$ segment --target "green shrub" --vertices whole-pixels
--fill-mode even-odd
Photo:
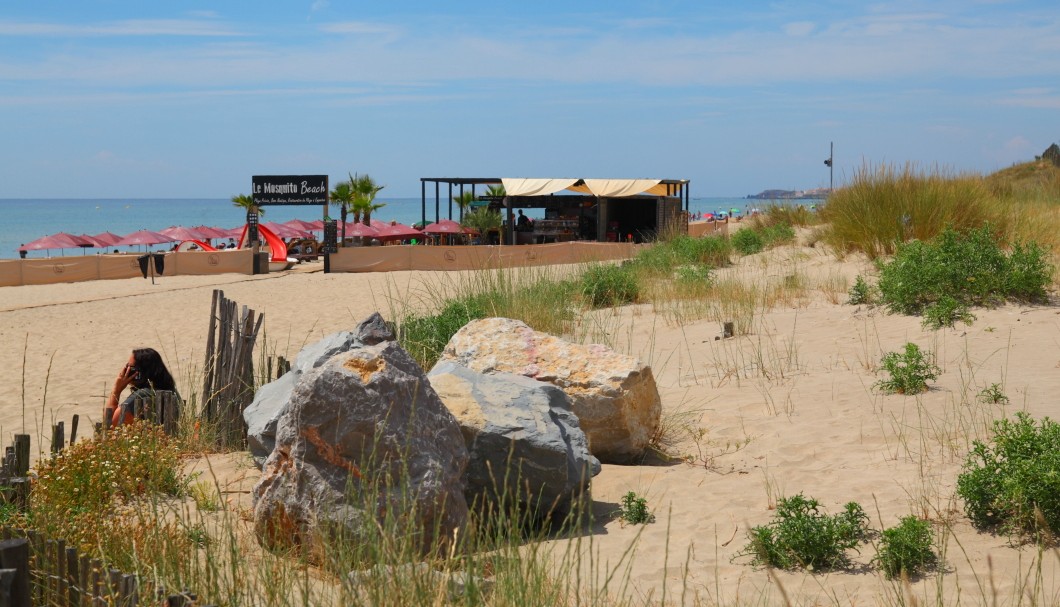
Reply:
[[[978,397],[979,401],[985,404],[999,404],[1006,405],[1009,403],[1009,399],[1004,393],[1000,384],[994,383],[979,392]]]
[[[630,265],[617,265],[603,264],[589,267],[581,277],[581,292],[590,307],[595,308],[619,306],[635,302],[639,295],[639,285]]]
[[[902,352],[891,352],[886,354],[881,362],[881,368],[891,376],[887,379],[881,380],[875,384],[877,388],[886,393],[917,394],[927,390],[927,381],[936,379],[941,371],[933,362],[933,356],[929,353],[925,354],[915,343],[907,343]]]
[[[914,241],[899,245],[892,262],[881,264],[879,286],[882,301],[891,312],[912,315],[921,314],[931,307],[931,318],[927,323],[933,325],[940,323],[950,326],[957,320],[968,320],[967,307],[998,304],[1007,300],[1036,301],[1045,297],[1045,288],[1051,281],[1053,269],[1046,260],[1045,252],[1035,244],[1017,244],[1009,256],[996,243],[989,225],[962,234],[948,227],[932,242]]]
[[[908,516],[901,519],[898,526],[882,531],[877,555],[874,560],[881,567],[888,578],[916,576],[938,561],[932,546],[932,531],[929,523],[914,516]]]
[[[655,518],[648,509],[646,499],[637,495],[634,491],[628,491],[621,499],[621,509],[619,513],[619,518],[623,521],[629,524],[644,524],[654,522]]]
[[[422,315],[410,314],[401,321],[399,333],[399,342],[424,369],[431,369],[450,339],[456,332],[470,321],[488,317],[491,311],[487,298],[481,294],[448,301],[437,315]]]
[[[795,238],[795,232],[791,225],[784,223],[774,223],[774,224],[763,227],[761,231],[765,247],[770,247],[794,242]]]
[[[1046,417],[1039,424],[1024,412],[1018,412],[1014,420],[1005,419],[994,422],[994,438],[989,444],[976,440],[957,480],[957,494],[965,501],[965,511],[975,526],[982,529],[997,527],[1010,534],[1027,534],[1041,539],[1047,530],[1055,533],[1060,527],[1060,425]]]
[[[743,255],[750,255],[762,251],[765,247],[765,240],[761,232],[753,228],[745,228],[736,231],[730,238],[732,246],[736,251]]]
[[[138,422],[115,428],[100,439],[79,442],[65,449],[53,458],[43,460],[37,464],[37,477],[33,484],[27,522],[50,537],[67,539],[74,546],[96,549],[107,535],[116,528],[135,534],[152,532],[139,517],[126,516],[129,510],[141,510],[134,502],[156,495],[180,495],[185,489],[185,481],[180,469],[180,448],[175,439],[166,435],[158,425]]]
[[[850,305],[861,305],[874,303],[875,299],[875,291],[863,278],[860,274],[856,276],[855,281],[848,293],[848,299],[847,303]]]
[[[696,238],[685,236],[679,236],[670,240],[657,242],[654,246],[639,252],[634,262],[637,268],[663,275],[669,275],[677,267],[692,265],[699,265],[707,267],[720,267],[728,264],[731,251],[730,243],[726,238],[715,236]]]
[[[754,527],[748,532],[749,542],[739,556],[751,556],[754,564],[786,569],[801,567],[811,570],[833,569],[845,566],[848,562],[846,551],[855,547],[868,531],[866,515],[858,503],[850,502],[845,507],[844,512],[833,516],[821,513],[819,501],[800,495],[780,499],[772,522],[767,525]]]
[[[961,321],[970,326],[976,317],[969,311],[967,306],[949,295],[943,295],[935,302],[924,308],[922,326],[933,329],[940,329],[944,327],[953,327],[957,321]]]

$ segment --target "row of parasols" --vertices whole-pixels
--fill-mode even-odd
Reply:
[[[20,246],[17,251],[46,250],[50,249],[105,248],[124,246],[153,245],[195,240],[206,241],[217,239],[236,239],[241,237],[245,226],[239,226],[229,229],[206,226],[187,227],[181,226],[173,226],[159,231],[141,230],[122,236],[109,232],[93,235],[75,235],[63,232],[45,236]],[[445,219],[426,225],[421,229],[396,222],[373,221],[369,224],[346,222],[345,237],[375,238],[381,240],[402,240],[418,238],[428,235],[441,235],[472,234],[477,233],[451,220]],[[283,223],[265,222],[261,224],[283,239],[302,238],[315,238],[314,232],[323,232],[324,222],[320,220],[310,222],[294,219]],[[339,221],[338,232],[343,234],[343,227]]]

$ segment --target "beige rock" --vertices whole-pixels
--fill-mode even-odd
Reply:
[[[520,321],[501,318],[490,318],[471,322],[455,334],[446,347],[439,361],[451,361],[481,373],[505,372],[522,375],[560,387],[570,398],[582,429],[588,437],[591,453],[604,462],[614,463],[626,462],[642,453],[659,426],[661,401],[651,369],[636,358],[621,354],[601,345],[579,345],[532,329]]]

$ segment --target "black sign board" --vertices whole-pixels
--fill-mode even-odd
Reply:
[[[328,175],[288,175],[284,176],[252,176],[252,197],[256,206],[285,205],[320,205],[328,203]]]
[[[337,253],[337,222],[333,220],[329,219],[324,222],[324,253]]]

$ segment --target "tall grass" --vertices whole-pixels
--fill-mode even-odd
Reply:
[[[1003,231],[1007,229],[1010,219],[995,203],[996,199],[980,177],[972,175],[950,175],[938,169],[928,172],[911,163],[900,168],[890,165],[864,166],[857,171],[849,185],[833,193],[821,212],[822,220],[830,224],[824,233],[824,241],[842,254],[860,250],[872,258],[893,254],[896,243],[914,239],[929,240],[949,224],[960,232],[990,223]]]
[[[821,219],[829,225],[822,232],[823,240],[841,254],[860,251],[872,258],[893,254],[896,243],[911,240],[930,240],[948,226],[962,232],[990,224],[1003,242],[1033,241],[1055,250],[1060,246],[1060,170],[1042,163],[1028,163],[985,177],[974,174],[954,174],[938,168],[926,170],[910,163],[898,168],[894,165],[864,166],[856,172],[850,184],[835,192],[821,211]]]

